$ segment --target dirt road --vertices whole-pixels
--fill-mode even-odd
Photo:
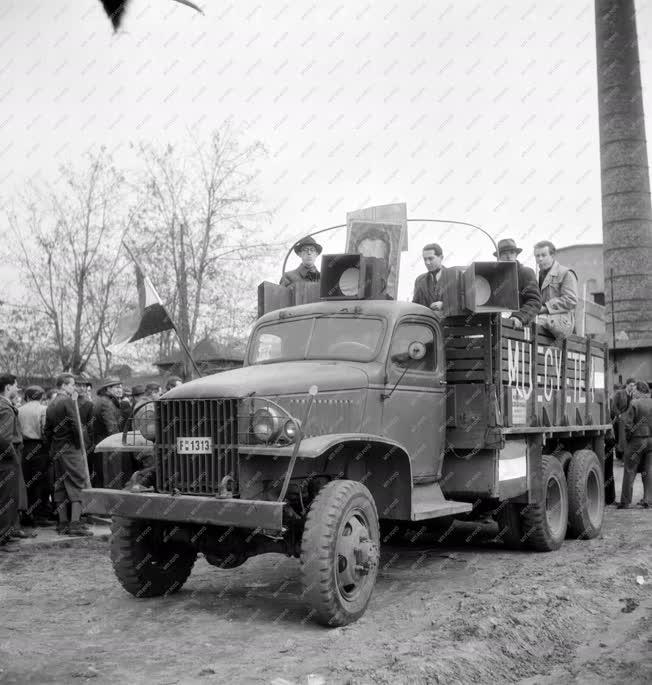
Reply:
[[[640,509],[621,511],[609,506],[602,536],[592,541],[567,541],[560,552],[547,554],[510,552],[491,540],[494,531],[489,524],[478,529],[465,524],[448,533],[443,543],[428,542],[384,549],[378,586],[366,615],[352,626],[328,631],[305,620],[307,611],[299,599],[298,562],[276,555],[261,556],[232,571],[217,571],[200,558],[186,587],[176,596],[155,600],[136,600],[122,590],[112,574],[105,541],[87,540],[0,556],[0,683],[9,683],[154,683],[302,683],[527,683],[652,683],[652,512]]]

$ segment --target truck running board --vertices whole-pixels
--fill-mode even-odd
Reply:
[[[412,511],[411,520],[418,521],[453,515],[463,513],[470,512],[474,506],[470,503],[450,500],[446,499],[438,483],[415,484],[412,493]]]

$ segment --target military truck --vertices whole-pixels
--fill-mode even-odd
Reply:
[[[466,269],[446,270],[444,316],[418,304],[390,300],[379,291],[378,260],[357,255],[327,255],[322,258],[322,282],[284,288],[268,283],[259,288],[261,313],[249,338],[243,367],[192,381],[167,392],[142,419],[136,447],[123,435],[122,448],[149,454],[154,463],[124,490],[90,489],[84,492],[84,511],[112,517],[111,559],[119,582],[136,597],[153,597],[178,591],[188,578],[199,552],[218,569],[232,569],[258,553],[280,552],[300,560],[304,602],[313,620],[328,626],[346,625],[363,615],[375,586],[382,540],[403,526],[427,524],[443,516],[498,521],[498,535],[508,547],[545,551],[558,550],[566,537],[593,538],[601,532],[604,508],[604,436],[609,427],[605,391],[605,345],[574,335],[559,345],[537,324],[520,331],[503,314],[519,307],[516,264],[478,261]]]

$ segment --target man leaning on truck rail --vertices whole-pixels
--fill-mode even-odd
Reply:
[[[578,300],[577,289],[577,277],[571,269],[563,266],[555,259],[556,249],[552,242],[546,240],[535,243],[534,252],[539,271],[539,287],[542,293],[543,303],[537,321],[554,335],[558,344],[573,332],[575,324],[575,310]]]
[[[540,311],[542,304],[542,296],[537,281],[535,272],[530,268],[518,262],[518,255],[522,252],[513,239],[503,239],[498,242],[498,252],[493,254],[501,261],[515,261],[517,265],[519,292],[519,310],[511,313],[509,318],[513,320],[516,328],[522,328],[532,323]]]

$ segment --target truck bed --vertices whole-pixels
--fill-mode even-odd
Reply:
[[[500,435],[537,432],[593,432],[606,430],[608,419],[607,396],[605,386],[606,346],[603,342],[574,335],[568,337],[561,348],[555,347],[553,336],[536,324],[521,330],[514,328],[512,321],[494,314],[447,318],[444,323],[444,344],[447,361],[447,439],[462,447],[491,447]]]

